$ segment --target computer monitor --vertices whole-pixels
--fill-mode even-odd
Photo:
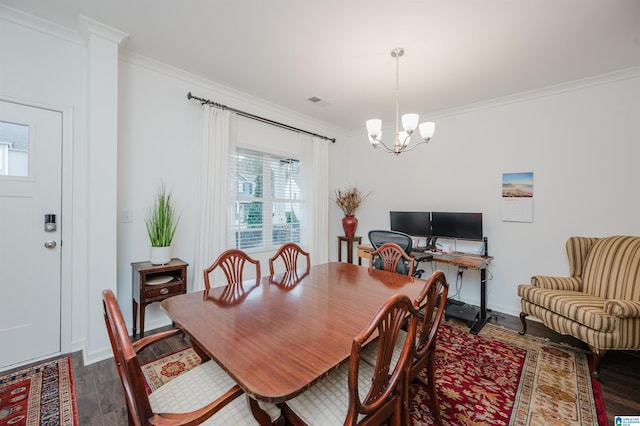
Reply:
[[[431,212],[431,219],[432,233],[433,237],[451,238],[469,240],[476,240],[480,241],[483,239],[482,218],[482,213],[437,212]]]
[[[390,211],[390,228],[391,230],[405,233],[411,236],[422,237],[427,237],[431,235],[431,229],[430,212],[416,212],[394,211]]]

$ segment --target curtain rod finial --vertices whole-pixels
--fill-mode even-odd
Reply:
[[[188,91],[187,98],[189,100],[193,97],[190,91],[189,93]]]

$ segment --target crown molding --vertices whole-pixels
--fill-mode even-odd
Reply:
[[[100,37],[119,45],[123,44],[129,38],[129,34],[95,20],[84,15],[80,15],[78,19],[78,27],[80,32],[83,36],[83,40],[87,41],[89,36],[94,34]]]
[[[270,115],[268,118],[278,121],[290,120],[296,123],[296,127],[304,126],[306,130],[312,131],[316,133],[324,133],[337,138],[345,138],[348,134],[347,130],[288,109],[264,99],[240,91],[168,64],[128,51],[124,49],[119,55],[121,61],[133,64],[184,82],[193,87],[190,91],[196,96],[202,96],[206,98],[206,93],[198,93],[198,90],[214,93],[221,98],[211,99],[222,104],[226,104],[230,107],[261,115],[263,110],[269,111]],[[185,91],[183,98],[187,99]]]
[[[443,110],[426,113],[419,113],[423,117],[428,117],[430,121],[433,121],[444,118],[503,106],[516,103],[524,102],[536,99],[558,95],[560,94],[613,83],[620,81],[640,78],[640,67],[629,68],[572,81],[529,91],[523,92],[479,102]],[[362,129],[355,129],[349,132],[349,137],[359,136],[367,133]],[[392,125],[387,122],[382,125]]]
[[[65,41],[80,45],[84,45],[84,43],[77,31],[51,22],[7,6],[0,4],[0,18],[4,19],[15,24],[55,37]]]
[[[473,112],[485,109],[498,107],[514,103],[523,102],[540,98],[553,96],[564,93],[581,90],[592,87],[615,83],[619,81],[640,78],[640,67],[634,67],[597,75],[585,78],[529,91],[522,92],[481,102],[466,105],[445,110],[438,111],[427,114],[430,118],[439,118]]]

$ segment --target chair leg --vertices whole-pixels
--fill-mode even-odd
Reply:
[[[419,374],[414,377],[427,388],[432,405],[432,413],[436,424],[439,426],[443,425],[440,411],[439,400],[437,394],[435,376],[435,352],[433,352],[429,355],[427,355],[428,359],[426,368],[427,372],[427,378],[425,381]]]
[[[427,384],[432,405],[432,411],[435,421],[438,426],[442,426],[442,420],[440,412],[439,402],[436,389],[435,376],[435,352],[432,352],[429,358],[427,370],[428,380],[429,383]]]
[[[403,420],[403,408],[404,404],[403,399],[405,398],[397,397],[394,404],[394,408],[393,412],[391,416],[390,423],[391,426],[402,426]]]
[[[519,332],[520,335],[524,335],[525,334],[527,330],[527,326],[525,318],[529,315],[524,312],[521,312],[520,315],[520,319],[522,324],[522,328]]]
[[[599,366],[602,359],[605,355],[607,351],[599,349],[593,346],[589,345],[590,350],[591,349],[593,356],[593,362],[592,369],[591,373],[593,378],[599,380]]]

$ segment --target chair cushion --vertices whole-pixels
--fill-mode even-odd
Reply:
[[[307,390],[291,400],[286,401],[287,406],[308,425],[339,425],[343,424],[347,414],[349,398],[348,383],[348,364],[343,364],[327,376]],[[359,368],[359,396],[362,400],[369,391],[373,374],[373,367],[367,363],[361,362]]]
[[[150,403],[153,411],[159,413],[180,413],[189,412],[203,407],[222,395],[236,384],[232,378],[213,361],[207,361],[201,365],[175,378],[149,395]],[[207,420],[203,425],[254,425],[258,424],[248,407],[246,395],[244,395],[237,398]],[[276,405],[259,402],[260,407],[267,412],[273,422],[280,417],[280,410]]]
[[[518,295],[523,299],[533,304],[544,308],[557,314],[577,322],[596,331],[610,332],[614,330],[615,326],[615,321],[613,316],[607,314],[604,309],[607,299],[575,291],[557,290],[552,290],[540,288],[529,285],[520,285],[518,288]]]

